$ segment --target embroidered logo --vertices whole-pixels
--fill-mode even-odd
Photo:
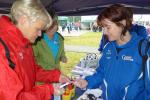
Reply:
[[[21,52],[19,52],[19,56],[21,60],[22,59],[25,57],[23,57],[23,53]]]
[[[129,61],[133,61],[135,60],[131,57],[133,56],[129,56],[123,55],[122,58],[124,60]]]
[[[110,57],[111,53],[112,55],[111,50],[107,50],[106,55],[108,56],[105,58],[110,59],[111,59],[111,55]]]
[[[54,44],[58,44],[58,41],[54,40]]]
[[[109,55],[111,55],[111,50],[107,50],[106,54]]]

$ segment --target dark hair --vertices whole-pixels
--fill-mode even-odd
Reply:
[[[124,36],[127,30],[130,30],[132,23],[131,19],[131,15],[133,16],[129,10],[127,10],[129,9],[120,4],[113,4],[115,5],[111,5],[110,7],[104,9],[99,15],[97,19],[97,23],[99,26],[103,26],[102,24],[102,20],[107,19],[108,19],[113,22],[118,26],[122,27],[123,30],[122,31],[121,35],[122,35]],[[119,22],[121,21],[124,20],[126,21],[126,26],[125,26],[121,23]]]
[[[48,8],[48,12],[52,18],[52,19],[56,18],[57,14],[56,16],[56,12],[53,6],[51,6]]]
[[[58,29],[58,21],[55,19],[53,19],[52,25],[46,30],[44,31],[46,32],[54,28],[55,25],[57,25],[57,31]]]
[[[128,7],[127,9],[129,18],[130,18],[132,22],[133,19],[133,10],[132,9]]]

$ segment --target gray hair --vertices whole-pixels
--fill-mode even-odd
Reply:
[[[50,26],[52,22],[51,16],[49,15],[47,11],[44,7],[40,1],[41,0],[15,0],[15,1],[12,6],[11,11],[11,18],[14,24],[17,24],[18,22],[19,17],[23,16],[23,15],[27,16],[30,20],[31,23],[38,21],[36,20],[41,20],[45,22],[45,26],[44,29],[47,29],[49,26],[50,28]]]

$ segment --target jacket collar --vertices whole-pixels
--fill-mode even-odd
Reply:
[[[24,47],[25,47],[30,44],[29,40],[25,38],[24,38],[22,33],[11,21],[9,17],[5,16],[1,16],[0,19],[0,24],[1,22],[0,27],[0,33],[3,33],[1,34],[6,35],[10,37],[18,43],[16,44],[19,44]]]
[[[115,42],[117,41],[111,42],[116,46],[114,47],[121,48],[127,48],[131,46],[131,45],[135,45],[136,41],[138,37],[137,33],[135,32],[130,32],[130,33],[132,37],[131,38],[126,44],[122,45],[119,45]]]

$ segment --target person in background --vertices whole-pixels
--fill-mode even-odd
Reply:
[[[57,69],[53,70],[43,70],[43,68],[35,63],[34,57],[31,44],[34,43],[37,37],[42,35],[41,30],[43,30],[47,29],[50,25],[52,21],[50,16],[44,7],[39,0],[15,0],[11,8],[10,17],[5,16],[1,16],[0,19],[0,40],[1,38],[0,47],[0,71],[1,69],[0,76],[0,100],[50,100],[52,94],[59,95],[60,95],[61,90],[58,86],[54,86],[48,83],[57,82],[62,82],[60,83],[70,82],[69,78],[65,76],[58,70]],[[37,81],[41,81],[46,83],[45,84],[39,85],[35,85],[36,80]]]
[[[45,69],[60,69],[60,61],[64,63],[68,62],[67,61],[67,58],[65,54],[64,47],[64,40],[63,36],[59,33],[57,32],[58,28],[58,23],[56,19],[54,17],[52,25],[44,32],[42,37],[41,39],[36,41],[36,43],[32,46],[33,48],[35,58],[37,63],[43,67]]]
[[[88,88],[90,89],[95,88],[99,88],[100,86],[103,91],[103,92],[102,96],[104,100],[150,100],[148,99],[144,99],[150,95],[150,89],[146,87],[145,86],[145,81],[149,81],[149,79],[145,80],[144,81],[144,77],[142,67],[142,58],[139,53],[138,46],[140,40],[145,39],[142,37],[137,35],[137,33],[130,31],[131,25],[132,27],[132,22],[129,16],[127,8],[120,4],[114,4],[109,7],[104,9],[99,15],[97,20],[98,24],[98,25],[102,27],[105,34],[110,42],[106,45],[102,53],[102,55],[99,61],[99,66],[96,70],[96,73],[90,76],[85,77],[85,79],[75,80],[74,84],[79,87],[82,88]],[[145,72],[147,72],[147,69],[145,69]],[[147,52],[150,53],[150,50]],[[145,45],[144,43],[143,46]]]
[[[69,34],[71,30],[70,29],[70,23],[67,23],[67,27],[66,25],[68,32]]]
[[[131,29],[130,27],[130,32],[135,32],[140,36],[144,38],[148,38],[148,33],[145,27],[137,24],[132,24]],[[101,39],[100,42],[100,43],[98,51],[102,52],[105,46],[109,41],[106,35],[105,36],[105,32],[104,34],[102,30],[102,32],[103,34]],[[131,8],[127,8],[128,13],[128,17],[129,17],[132,22],[133,20],[133,12]]]
[[[57,16],[51,15],[53,19],[52,25],[44,32],[43,31],[43,35],[42,38],[38,39],[37,39],[36,43],[32,46],[33,48],[34,54],[36,61],[37,64],[41,65],[44,69],[48,70],[53,69],[57,69],[61,70],[60,63],[60,61],[64,63],[68,62],[67,61],[67,60],[64,49],[64,38],[61,34],[57,32],[58,30],[58,23],[56,17]],[[55,95],[51,98],[54,100],[59,100],[60,96],[57,96]],[[60,83],[55,83],[53,84],[57,85]],[[56,18],[53,18],[54,17]]]

